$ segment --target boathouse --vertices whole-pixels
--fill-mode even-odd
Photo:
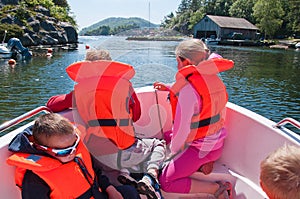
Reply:
[[[223,16],[205,15],[193,28],[193,36],[196,38],[214,38],[222,40],[231,39],[249,40],[253,40],[257,39],[259,29],[254,25],[245,19],[241,18]]]

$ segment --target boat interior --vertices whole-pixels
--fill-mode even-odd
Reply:
[[[229,181],[233,186],[233,199],[264,199],[268,197],[266,195],[259,186],[259,176],[260,162],[272,151],[286,143],[289,144],[300,145],[300,136],[289,130],[283,126],[288,122],[298,125],[300,124],[292,119],[280,123],[276,123],[237,105],[228,102],[226,112],[226,116],[225,127],[228,131],[228,136],[225,141],[222,157],[216,162],[212,173],[208,175],[198,172],[194,173],[191,177],[192,178],[210,181]],[[142,116],[134,125],[138,136],[143,137],[152,137],[163,138],[163,131],[171,130],[172,126],[171,117],[171,112],[167,97],[168,92],[160,91],[156,91],[148,87],[137,89],[137,95],[141,102]],[[1,197],[14,199],[21,198],[20,190],[15,186],[14,179],[14,168],[6,164],[6,158],[12,153],[7,150],[8,144],[14,136],[32,124],[32,121],[0,137],[0,155],[1,185],[0,189]],[[38,107],[38,108],[28,112],[19,117],[1,125],[0,132],[24,120],[32,120],[35,116],[44,112],[49,112],[48,107]],[[187,194],[170,193],[162,192],[166,199],[187,198],[213,198],[215,196],[203,193]],[[82,122],[75,108],[60,113],[72,121],[80,123]]]

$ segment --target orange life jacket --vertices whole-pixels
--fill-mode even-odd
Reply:
[[[173,120],[175,115],[178,99],[179,92],[186,84],[190,83],[199,95],[202,101],[202,108],[199,114],[193,115],[191,122],[191,131],[186,141],[189,142],[196,140],[215,133],[222,128],[223,124],[224,124],[223,113],[222,113],[225,107],[228,100],[228,95],[224,84],[217,74],[220,72],[231,69],[234,65],[233,61],[224,59],[214,59],[208,60],[201,62],[198,66],[190,65],[182,68],[177,72],[176,76],[176,80],[175,84],[171,87],[170,92],[170,101],[172,108]]]
[[[85,61],[72,64],[66,70],[69,76],[77,83],[74,88],[74,92],[76,101],[76,105],[81,116],[88,126],[86,139],[87,141],[92,134],[100,137],[109,139],[120,149],[125,149],[133,145],[135,141],[131,110],[129,109],[130,91],[131,84],[129,80],[134,76],[135,72],[132,66],[123,63],[112,61],[101,61]]]
[[[41,178],[47,183],[51,190],[50,198],[60,199],[71,198],[77,198],[81,196],[87,192],[91,192],[90,193],[89,197],[92,198],[92,184],[94,183],[95,177],[94,171],[92,167],[92,163],[90,154],[82,142],[80,141],[76,151],[76,157],[81,159],[84,163],[85,167],[90,175],[90,178],[85,178],[86,173],[83,172],[80,167],[75,161],[75,158],[73,161],[63,164],[58,160],[50,157],[44,156],[25,153],[16,153],[11,156],[7,159],[7,163],[10,165],[16,166],[15,179],[16,185],[21,188],[24,176],[26,170],[30,170]]]

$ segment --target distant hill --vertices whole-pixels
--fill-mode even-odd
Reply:
[[[102,35],[113,34],[117,34],[122,31],[124,31],[135,28],[145,28],[147,27],[156,28],[160,26],[157,24],[150,23],[146,20],[141,18],[135,17],[126,18],[116,17],[111,17],[98,22],[88,27],[82,29],[79,33],[79,35]]]

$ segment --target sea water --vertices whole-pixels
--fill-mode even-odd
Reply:
[[[148,86],[153,84],[154,81],[159,81],[171,84],[175,80],[174,76],[177,70],[177,66],[174,51],[179,42],[177,41],[129,41],[124,37],[117,37],[113,36],[101,37],[79,37],[79,44],[77,50],[65,50],[61,48],[54,48],[52,57],[46,56],[47,51],[45,47],[45,53],[34,57],[28,61],[17,61],[17,65],[12,67],[7,64],[7,60],[0,60],[0,124],[46,103],[49,97],[56,95],[70,92],[73,89],[74,83],[65,72],[65,68],[76,61],[80,61],[84,59],[87,47],[105,49],[110,51],[113,60],[124,62],[131,65],[135,68],[136,73],[132,81],[134,87]],[[232,70],[222,73],[221,76],[227,87],[229,95],[229,101],[244,107],[264,116],[276,122],[286,117],[292,117],[300,122],[300,52],[293,49],[286,50],[278,49],[270,49],[266,47],[218,46],[209,46],[210,50],[219,54],[228,59],[232,59],[235,63],[235,67]]]

